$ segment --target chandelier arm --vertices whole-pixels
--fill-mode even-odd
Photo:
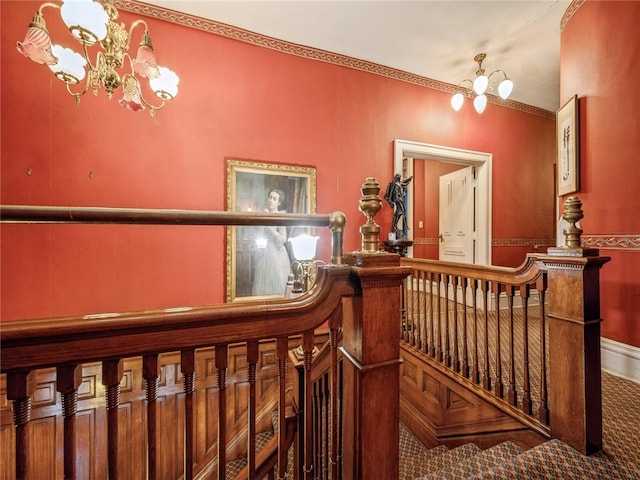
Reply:
[[[150,109],[150,113],[152,117],[156,111],[161,109],[165,106],[166,102],[163,98],[161,104],[157,106],[152,104],[145,99],[141,90],[140,91],[140,99],[142,103]]]
[[[469,79],[466,79],[461,82],[460,82],[459,86],[465,89],[465,92],[468,96],[473,90],[473,81]],[[468,86],[465,86],[465,84],[468,84]]]
[[[89,53],[88,48],[86,44],[82,44],[83,48],[84,57],[86,61],[90,71],[96,70],[98,67],[100,56],[104,56],[103,52],[99,51],[97,52],[96,61],[96,65],[94,66],[91,62],[91,57]]]
[[[54,3],[50,2],[46,2],[42,4],[41,4],[38,9],[38,14],[43,15],[43,10],[48,7],[52,7],[57,9],[59,10],[61,9],[61,5]]]
[[[122,60],[123,66],[124,68],[125,60],[128,59],[129,63],[130,71],[131,69],[131,74],[135,74],[134,69],[134,60],[128,52],[129,51],[125,51],[123,54]]]
[[[132,23],[129,29],[128,34],[125,50],[129,50],[131,42],[133,30],[140,24],[144,25],[145,31],[148,32],[148,27],[147,22],[141,19],[138,19]]]
[[[490,82],[493,80],[491,80],[494,75],[495,74],[499,74],[501,73],[503,75],[504,79],[508,78],[506,74],[507,73],[500,69],[491,72],[488,77]]]
[[[86,94],[90,87],[91,80],[92,74],[92,69],[87,76],[85,83],[84,89],[80,92],[73,92],[70,87],[71,83],[65,82],[66,89],[69,94],[75,98],[76,105],[80,104],[80,98]]]

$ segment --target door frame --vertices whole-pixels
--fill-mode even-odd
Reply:
[[[394,139],[394,174],[399,173],[404,179],[413,175],[415,159],[426,160],[465,165],[476,166],[476,265],[491,265],[492,227],[492,206],[491,202],[492,192],[492,154],[488,153],[461,149],[398,139]],[[407,189],[408,203],[406,211],[408,224],[412,227],[408,233],[408,238],[413,241],[413,209],[414,199],[413,182],[410,182]],[[413,256],[413,248],[408,248],[408,256]],[[404,162],[405,157],[409,160]]]

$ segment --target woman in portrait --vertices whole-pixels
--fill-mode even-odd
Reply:
[[[290,270],[290,262],[288,252],[285,245],[287,240],[286,227],[264,227],[256,240],[257,245],[255,267],[252,288],[252,295],[283,295]],[[280,209],[285,199],[284,192],[278,189],[272,189],[268,191],[267,202],[267,208],[264,212],[275,213],[286,213]]]

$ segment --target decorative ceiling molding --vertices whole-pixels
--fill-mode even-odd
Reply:
[[[249,44],[308,59],[336,65],[361,71],[429,88],[451,94],[455,93],[460,90],[456,85],[450,84],[389,67],[347,56],[288,42],[218,22],[189,15],[132,0],[114,0],[118,9],[163,20],[174,24],[203,31],[233,39]],[[498,105],[549,119],[555,119],[557,113],[511,100],[502,100],[499,96],[487,95],[489,103]],[[577,0],[573,3],[583,2],[586,0]]]
[[[576,12],[587,0],[573,0],[568,7],[565,12],[561,20],[560,27],[560,31],[562,32],[564,28],[569,21]]]

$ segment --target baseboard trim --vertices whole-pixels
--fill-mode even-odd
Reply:
[[[601,340],[601,363],[602,369],[608,372],[631,380],[640,383],[640,348],[614,341],[603,337]]]

